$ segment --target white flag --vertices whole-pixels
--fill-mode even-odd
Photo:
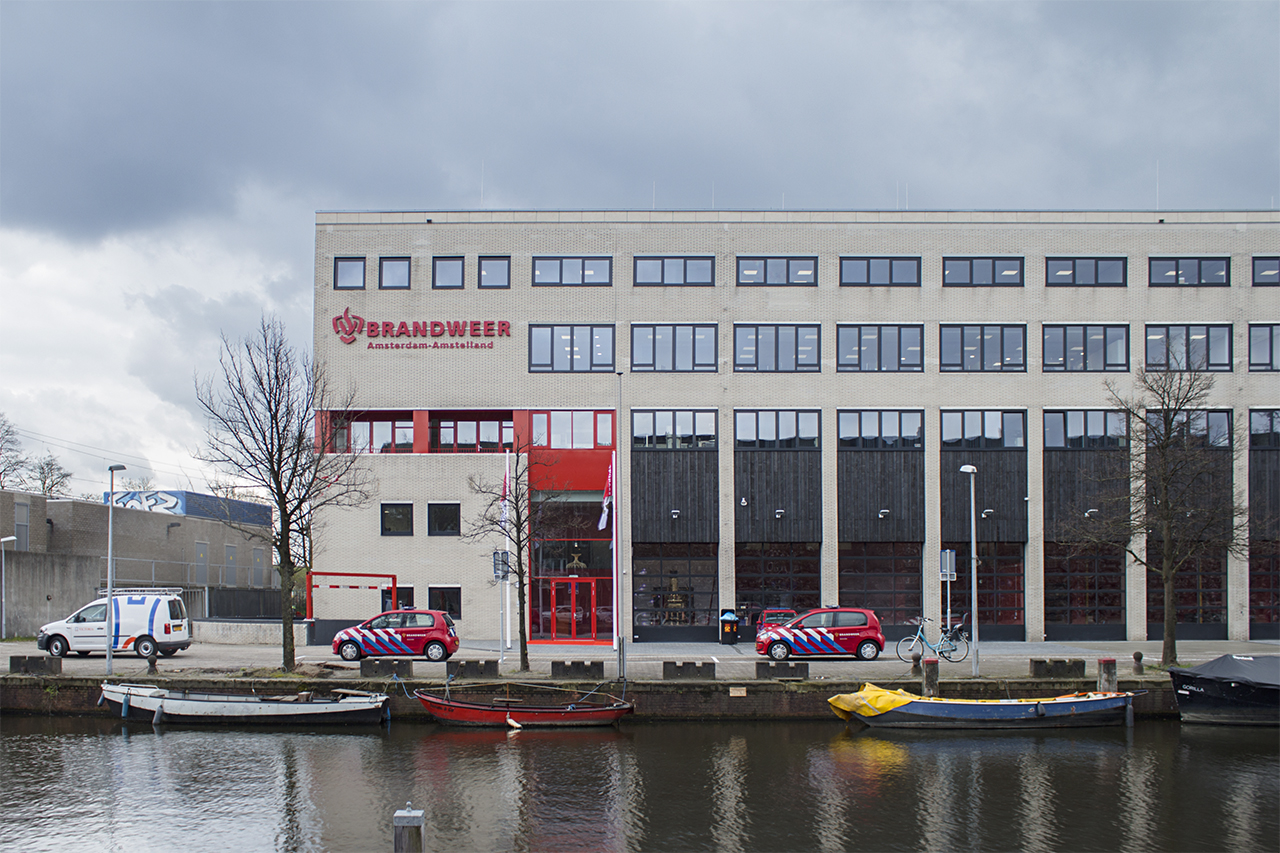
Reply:
[[[613,466],[611,462],[608,474],[602,502],[602,511],[598,525],[598,530],[604,530],[608,523],[608,516],[609,510],[613,497]]]

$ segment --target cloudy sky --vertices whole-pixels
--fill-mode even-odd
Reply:
[[[1280,2],[507,3],[273,2],[0,2],[0,405],[34,457],[51,450],[74,475],[73,494],[104,491],[107,465],[119,461],[160,487],[204,489],[204,471],[190,459],[204,428],[195,408],[192,376],[215,369],[220,331],[238,337],[268,311],[283,317],[300,346],[310,346],[315,210],[519,208],[1117,209],[1273,209],[1280,201]]]

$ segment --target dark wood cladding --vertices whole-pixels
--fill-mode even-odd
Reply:
[[[718,454],[713,451],[662,450],[658,451],[636,451],[631,454],[631,520],[632,540],[639,542],[719,542],[719,513]],[[679,518],[672,518],[671,510],[679,510]]]
[[[1255,539],[1280,540],[1280,451],[1272,449],[1249,451],[1249,491],[1250,537]]]
[[[1128,464],[1128,454],[1125,450],[1045,449],[1043,456],[1043,493],[1044,534],[1046,541],[1069,541],[1073,538],[1067,531],[1079,530],[1085,512],[1090,509],[1111,510],[1124,502],[1117,497],[1124,494],[1124,469]]]
[[[734,493],[735,537],[739,542],[821,542],[823,508],[821,453],[815,451],[767,450],[763,451],[736,451],[734,455],[735,489]],[[776,516],[779,509],[784,510],[781,517]],[[747,502],[746,506],[741,505],[744,497]]]
[[[1024,542],[1028,541],[1027,502],[1027,455],[1025,451],[1013,450],[981,451],[943,449],[940,455],[941,526],[943,542],[967,542],[970,535],[970,475],[959,472],[961,466],[971,463],[977,470],[975,486],[977,521],[977,537],[980,542]],[[986,518],[980,517],[983,509],[993,509],[993,514]]]
[[[841,542],[923,542],[925,538],[925,453],[917,451],[880,450],[852,451],[837,452],[838,535]],[[887,508],[890,513],[882,519],[878,513]]]

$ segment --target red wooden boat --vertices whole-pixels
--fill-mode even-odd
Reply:
[[[582,699],[557,705],[531,705],[517,699],[495,698],[488,703],[462,701],[418,691],[414,693],[428,713],[441,723],[450,725],[522,728],[526,726],[537,727],[562,727],[603,726],[615,724],[625,715],[633,712],[634,705],[610,695],[603,695],[604,701],[590,701]]]

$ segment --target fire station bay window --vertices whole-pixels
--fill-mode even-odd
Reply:
[[[529,325],[529,372],[614,372],[614,327],[610,325]]]
[[[837,371],[922,371],[923,325],[839,325],[837,329]]]
[[[632,410],[632,447],[638,449],[712,449],[716,448],[717,424],[717,412],[713,410],[702,411],[680,410],[654,410],[650,411]]]
[[[942,446],[949,448],[957,448],[994,450],[1025,448],[1025,411],[969,410],[965,411],[941,411]]]
[[[1208,410],[1176,411],[1167,422],[1163,410],[1147,410],[1146,416],[1148,440],[1152,442],[1161,441],[1167,430],[1171,435],[1195,445],[1228,449],[1232,446],[1231,412],[1223,410],[1214,411]]]
[[[635,257],[634,262],[634,274],[633,281],[636,286],[714,286],[714,260],[710,257]]]
[[[1230,286],[1230,260],[1226,258],[1149,258],[1149,286],[1153,287],[1174,286]]]
[[[943,258],[943,285],[965,287],[996,286],[1006,286],[1019,287],[1023,286],[1023,258],[978,258]]]
[[[430,503],[427,508],[428,536],[461,536],[460,503]]]
[[[381,536],[413,536],[413,503],[384,503],[380,505],[381,519]]]
[[[1105,410],[1044,411],[1044,448],[1049,449],[1097,449],[1126,447],[1128,442],[1127,418],[1124,412]]]
[[[389,257],[379,259],[379,289],[410,289],[410,271],[411,263],[409,258],[400,257],[396,258]]]
[[[820,338],[819,325],[734,325],[735,354],[734,370],[741,372],[820,372]]]
[[[768,285],[801,286],[817,286],[817,259],[812,257],[805,258],[753,257],[738,257],[736,283],[741,286]]]
[[[940,369],[944,371],[1025,371],[1025,325],[941,325],[940,330]]]
[[[334,289],[365,289],[365,258],[334,258]]]
[[[1280,370],[1280,324],[1270,325],[1249,325],[1249,371],[1275,371]]]
[[[1232,325],[1147,325],[1146,330],[1146,366],[1148,370],[1169,371],[1183,371],[1194,370],[1230,372]]]
[[[869,450],[892,449],[923,449],[923,411],[890,411],[864,410],[860,411],[839,411],[838,416],[838,445],[840,449]]]
[[[514,444],[513,423],[510,412],[502,413],[453,414],[446,413],[434,414],[429,418],[430,453],[475,453],[500,452],[513,449]]]
[[[582,449],[609,448],[613,446],[613,411],[551,411],[535,412],[531,413],[532,443],[533,447],[557,449]]]
[[[1043,371],[1080,371],[1097,372],[1106,371],[1123,372],[1128,370],[1128,325],[1105,326],[1083,325],[1044,325],[1043,330]]]
[[[1253,258],[1252,268],[1253,272],[1252,279],[1253,286],[1280,286],[1280,257]]]
[[[717,366],[716,325],[662,325],[638,324],[632,326],[631,368],[633,372],[688,372],[695,371],[716,372]]]
[[[819,411],[771,410],[735,411],[735,445],[737,449],[816,449],[820,447]]]
[[[1127,258],[1047,258],[1045,286],[1107,286],[1124,287],[1127,283]]]
[[[920,258],[870,257],[845,257],[840,259],[840,286],[920,286]]]
[[[606,286],[611,285],[611,269],[612,259],[607,257],[534,257],[533,262],[533,285]]]
[[[1280,410],[1255,410],[1250,412],[1250,449],[1280,449]]]
[[[413,422],[410,413],[364,415],[344,421],[335,415],[332,446],[335,453],[408,453],[413,451]]]

